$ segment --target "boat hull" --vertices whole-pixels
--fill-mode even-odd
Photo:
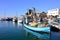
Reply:
[[[41,32],[50,32],[50,27],[46,27],[40,28],[28,26],[29,25],[24,24],[25,27],[31,30]]]
[[[23,21],[22,20],[18,20],[18,23],[22,23]]]

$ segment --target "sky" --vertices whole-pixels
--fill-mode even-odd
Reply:
[[[35,7],[36,9],[36,11],[43,11],[47,12],[49,10],[53,9],[60,8],[60,0],[0,0],[0,17],[6,17],[4,16],[9,17],[11,17],[16,16],[16,12],[18,16],[23,15],[27,12],[28,9],[32,9],[32,7]]]

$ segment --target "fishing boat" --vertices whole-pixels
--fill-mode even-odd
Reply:
[[[32,27],[25,24],[24,23],[25,28],[38,32],[50,32],[50,27],[44,27],[40,28],[36,27]]]

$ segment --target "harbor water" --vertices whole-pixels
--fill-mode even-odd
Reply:
[[[51,40],[60,40],[60,32],[53,32],[52,30],[51,35]]]
[[[0,21],[0,40],[50,40],[50,34],[42,33],[34,32],[28,29],[27,29],[22,25],[24,24],[16,23],[11,21],[7,22],[9,21]]]

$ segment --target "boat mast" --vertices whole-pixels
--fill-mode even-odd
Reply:
[[[16,10],[16,17],[18,17],[18,12]]]
[[[6,16],[6,10],[4,10],[4,19],[8,18]]]

